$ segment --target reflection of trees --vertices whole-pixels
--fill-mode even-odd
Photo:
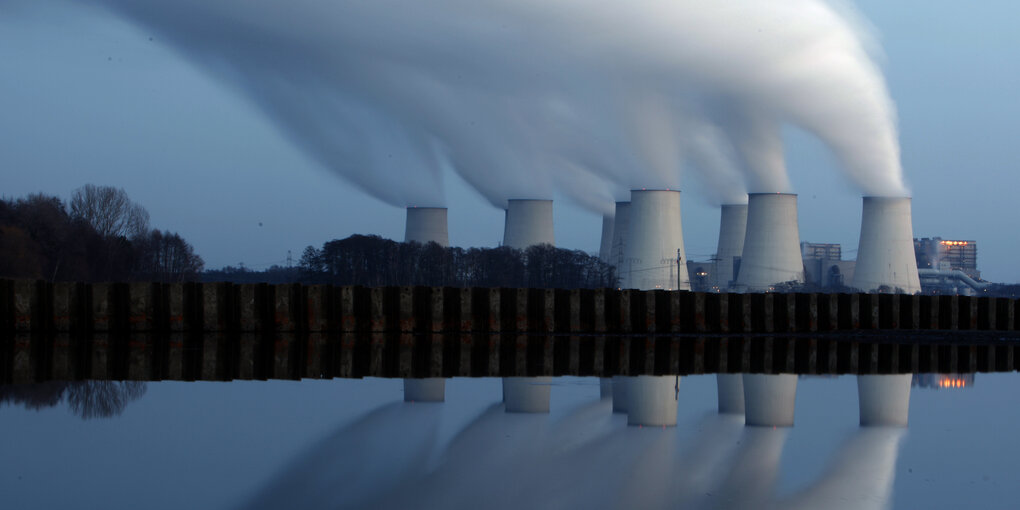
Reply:
[[[121,414],[129,403],[139,398],[145,394],[147,387],[145,382],[133,381],[81,381],[79,382],[52,382],[24,385],[0,386],[0,404],[22,405],[27,409],[37,410],[56,406],[66,398],[69,407],[72,412],[83,419],[106,418]]]
[[[145,382],[133,381],[118,382],[104,381],[86,381],[69,384],[67,398],[70,409],[77,415],[84,419],[108,417],[121,414],[126,407],[128,403],[144,395],[147,388]]]

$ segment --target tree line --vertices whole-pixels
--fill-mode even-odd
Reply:
[[[16,199],[0,199],[0,277],[85,282],[110,281],[153,281],[168,282],[197,280],[205,264],[190,245],[177,233],[150,228],[148,211],[130,199],[123,189],[89,184],[75,190],[66,205],[59,197],[38,194]]]
[[[442,247],[435,243],[397,242],[375,236],[353,235],[348,238],[326,242],[321,248],[306,247],[297,268],[302,282],[341,285],[386,286],[409,285],[467,287],[595,288],[616,286],[616,276],[613,268],[596,257],[577,250],[559,249],[549,245],[540,245],[521,250],[506,247],[478,248]]]

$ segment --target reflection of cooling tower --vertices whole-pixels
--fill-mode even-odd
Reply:
[[[911,199],[904,197],[863,197],[862,221],[856,266],[854,272],[852,286],[866,292],[881,290],[887,292],[912,294],[920,292],[920,286],[913,242],[911,211]]]
[[[607,263],[611,263],[612,244],[615,218],[609,215],[604,215],[603,218],[602,230],[599,254],[600,261]]]
[[[676,380],[675,376],[652,376],[642,375],[631,378],[628,383],[627,400],[628,425],[655,426],[675,426],[677,422],[677,413]]]
[[[449,246],[449,240],[447,224],[447,209],[432,207],[408,207],[407,211],[404,241],[423,243],[434,242],[444,247]]]
[[[552,200],[510,199],[506,211],[503,245],[509,247],[517,249],[525,249],[531,246],[543,244],[555,245],[554,237]]]
[[[792,374],[771,375],[759,374],[743,374],[745,413],[745,425],[752,426],[791,427],[794,423],[794,418],[797,382],[797,376]]]
[[[425,243],[434,242],[446,248],[449,244],[447,221],[447,209],[430,207],[408,207],[407,211],[404,242],[414,242]],[[445,398],[445,378],[426,378],[424,379],[404,379],[404,400],[410,402],[443,402]]]
[[[768,290],[774,284],[791,281],[804,282],[804,271],[800,248],[797,214],[797,198],[796,194],[776,193],[751,193],[749,197],[746,232],[739,271],[737,277],[737,288],[753,292]]]
[[[626,376],[612,376],[612,403],[613,413],[627,413],[627,392],[629,384],[628,384],[631,378]]]
[[[630,208],[630,202],[622,201],[615,204],[615,212],[610,256],[609,263],[615,267],[618,275],[623,264],[625,247],[629,228]]]
[[[893,426],[904,427],[908,426],[909,402],[912,374],[899,374],[897,375],[858,375],[858,383],[860,414],[860,426]]]
[[[680,192],[667,190],[633,190],[631,196],[629,225],[625,244],[623,265],[619,270],[623,287],[642,290],[662,289],[671,290],[691,290],[686,265],[686,256],[684,252],[681,222]],[[678,254],[684,263],[677,264]]]
[[[504,399],[506,412],[515,413],[548,413],[550,409],[550,394],[552,377],[504,377],[503,382]]]
[[[736,276],[734,270],[734,259],[742,255],[746,231],[748,206],[744,204],[727,204],[721,206],[721,218],[718,245],[716,255],[716,264],[714,280],[716,285],[721,289],[727,288]]]
[[[717,373],[717,380],[718,402],[718,412],[721,414],[744,414],[745,409],[744,402],[743,377],[742,374],[735,374]]]
[[[613,399],[613,383],[611,378],[600,378],[599,381],[600,395],[600,399]]]

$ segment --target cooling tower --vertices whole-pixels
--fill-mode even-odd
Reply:
[[[643,290],[661,289],[672,290],[691,290],[687,271],[681,224],[680,192],[668,190],[632,190],[629,214],[629,226],[625,241],[623,266],[618,270],[622,287]],[[679,254],[681,263],[676,260]]]
[[[719,237],[716,255],[716,263],[714,280],[716,286],[722,289],[727,289],[736,276],[734,269],[734,259],[741,257],[746,233],[748,205],[744,204],[723,204],[721,208],[721,216]]]
[[[407,211],[404,241],[422,243],[435,242],[441,246],[445,247],[449,246],[449,240],[447,222],[447,209],[435,207],[408,207]]]
[[[866,292],[879,291],[912,294],[920,292],[920,285],[913,243],[911,212],[911,199],[904,197],[864,197],[860,238],[856,265],[851,286]]]
[[[796,194],[778,193],[753,193],[749,195],[746,231],[736,286],[740,291],[757,292],[768,291],[775,284],[792,281],[804,282],[804,270],[800,247],[797,216],[797,198]]]
[[[624,250],[629,229],[630,207],[630,202],[622,201],[616,203],[609,263],[617,269],[617,274],[619,277],[624,258]]]
[[[858,375],[858,384],[860,415],[860,426],[891,426],[904,427],[908,426],[909,402],[912,374],[899,374],[897,375]]]
[[[792,374],[769,375],[763,374],[743,374],[743,379],[745,414],[745,425],[750,426],[783,427],[792,427],[794,423],[794,418],[797,382],[797,376]]]
[[[745,409],[744,404],[744,398],[743,379],[742,374],[735,374],[717,373],[718,408],[719,414],[744,414]]]
[[[405,242],[418,242],[424,244],[433,241],[443,247],[449,246],[447,222],[447,209],[434,207],[408,207],[405,228]],[[443,402],[445,398],[445,378],[426,378],[424,379],[404,379],[404,400],[408,402]]]
[[[553,225],[552,200],[510,199],[506,210],[503,246],[522,250],[534,245],[546,244],[555,245]]]
[[[627,384],[627,403],[628,425],[637,426],[676,426],[678,404],[677,400],[676,387],[678,379],[674,376],[652,376],[643,375],[630,378]]]
[[[599,254],[600,261],[607,263],[611,263],[612,244],[615,218],[609,215],[603,215],[602,231],[601,236]]]

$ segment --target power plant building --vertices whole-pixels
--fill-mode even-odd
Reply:
[[[980,272],[977,268],[977,243],[973,240],[949,240],[938,237],[913,239],[914,251],[923,293],[927,294],[966,295],[975,296],[991,285],[991,284],[980,279]]]

